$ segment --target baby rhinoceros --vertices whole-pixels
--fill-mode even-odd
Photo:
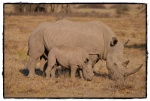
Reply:
[[[61,66],[66,68],[70,68],[71,70],[71,78],[74,79],[76,74],[77,69],[80,69],[80,74],[81,78],[84,78],[86,80],[92,80],[93,75],[94,75],[93,71],[92,64],[91,60],[89,59],[89,55],[83,48],[70,46],[58,46],[56,47],[55,47],[49,52],[48,57],[48,66],[46,70],[46,78],[49,78],[51,73],[51,77],[54,78],[55,76],[55,71],[57,68],[57,63]]]

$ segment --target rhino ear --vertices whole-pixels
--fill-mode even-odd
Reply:
[[[131,60],[128,60],[122,63],[122,64],[125,68],[127,66],[130,61]]]
[[[112,47],[116,45],[118,41],[119,40],[115,37],[112,37],[112,41],[110,43],[111,48]]]
[[[85,58],[87,59],[83,62],[86,63],[90,60],[87,58]]]

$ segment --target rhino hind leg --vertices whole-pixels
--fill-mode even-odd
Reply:
[[[50,78],[50,75],[51,73],[54,74],[53,71],[54,73],[56,66],[55,68],[56,63],[56,59],[55,54],[52,54],[51,51],[48,55],[48,66],[45,72],[46,72],[46,78]],[[54,65],[54,69],[53,67]],[[53,69],[53,70],[52,71],[52,69]],[[53,74],[53,76],[54,76],[54,75]]]
[[[27,68],[29,71],[28,77],[32,77],[30,78],[35,77],[35,70],[37,59],[42,55],[42,51],[40,52],[33,50],[31,52],[30,50],[29,58],[27,64]]]
[[[35,68],[36,62],[36,58],[34,58],[30,56],[27,63],[27,68],[29,71],[28,77],[33,78],[31,77],[35,77]]]

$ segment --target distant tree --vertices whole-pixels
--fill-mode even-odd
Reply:
[[[128,11],[129,11],[129,6],[126,4],[121,4],[117,5],[116,9],[116,13],[119,15],[124,14]]]
[[[54,12],[56,8],[56,4],[50,4],[52,14]]]
[[[118,17],[119,16],[123,14],[124,14],[130,10],[130,8],[128,4],[117,4],[113,7],[116,9],[116,13]]]
[[[66,13],[70,12],[70,4],[62,4],[61,7],[61,12]]]
[[[13,4],[15,12],[18,13],[23,12],[23,10],[24,6],[23,8],[24,5],[20,3],[21,4]]]
[[[35,12],[39,12],[37,13],[42,12],[46,12],[45,8],[43,7],[37,6],[34,11]]]
[[[21,3],[19,4],[13,4],[15,11],[15,12],[20,13],[28,13],[34,11],[32,10],[33,8],[33,4],[27,4]]]
[[[137,8],[139,11],[139,13],[142,13],[146,11],[146,5],[144,4],[140,4]]]

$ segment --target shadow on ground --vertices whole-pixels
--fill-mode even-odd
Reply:
[[[28,76],[29,72],[28,69],[23,69],[19,70],[24,76]],[[35,71],[36,75],[41,76],[42,76],[43,73],[44,72],[39,69],[35,69]]]
[[[107,79],[111,79],[110,75],[109,75],[106,73],[94,73],[94,77],[95,76]]]
[[[62,68],[61,70],[57,70],[55,76],[56,74],[56,78],[57,77],[61,75],[65,75],[69,76],[71,72],[70,69],[68,69]],[[109,75],[106,73],[94,73],[94,77],[95,76],[107,79],[111,79],[110,75]],[[35,69],[35,71],[36,75],[45,77],[46,75],[43,71],[39,69]],[[29,72],[28,69],[21,69],[18,71],[24,75],[24,76],[28,76]],[[76,76],[80,77],[78,76],[80,75],[78,69],[77,72]]]
[[[128,45],[124,46],[127,48],[132,48],[144,50],[148,47],[145,46],[147,45],[143,43],[142,44],[138,44]]]

